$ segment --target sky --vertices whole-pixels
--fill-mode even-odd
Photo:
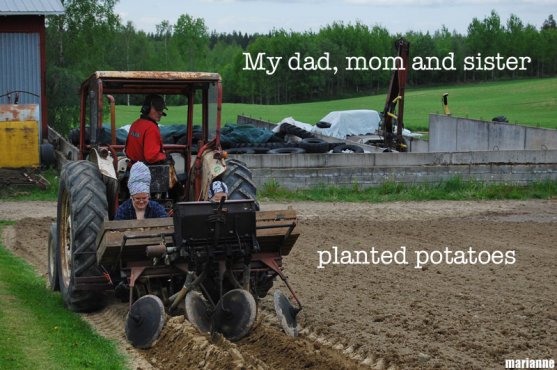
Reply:
[[[137,0],[120,0],[115,7],[124,24],[131,20],[137,29],[155,33],[155,26],[165,19],[174,24],[180,15],[187,14],[196,18],[203,18],[209,32],[228,33],[235,31],[246,33],[266,33],[274,29],[281,29],[298,32],[311,31],[317,32],[322,27],[335,22],[354,23],[358,21],[369,26],[383,26],[392,34],[410,31],[434,32],[444,25],[450,30],[465,34],[468,26],[475,17],[482,20],[494,10],[498,13],[504,25],[511,14],[515,14],[526,24],[532,24],[538,29],[551,13],[557,19],[557,0],[318,0]]]

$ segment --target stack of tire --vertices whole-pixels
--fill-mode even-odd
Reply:
[[[297,143],[279,142],[255,143],[244,143],[233,145],[235,146],[227,150],[228,154],[290,154],[313,153],[326,153],[332,150],[333,153],[364,153],[363,149],[356,145],[352,145],[341,143],[330,143],[315,137],[312,133],[292,124],[282,123],[280,127],[280,131],[278,135],[283,138],[287,135],[296,136],[301,140]]]
[[[364,153],[364,151],[361,147],[357,145],[345,144],[335,144],[335,145],[332,151],[334,153]]]

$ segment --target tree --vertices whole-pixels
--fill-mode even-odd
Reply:
[[[107,56],[111,54],[115,35],[120,23],[119,17],[114,13],[114,7],[118,0],[62,0],[65,10],[63,15],[48,17],[46,30],[47,40],[47,94],[48,100],[49,124],[64,132],[77,122],[78,118],[76,114],[79,108],[79,99],[77,93],[80,81],[87,75],[96,70],[109,69],[111,60]],[[75,90],[75,95],[67,93]]]
[[[114,12],[114,6],[118,0],[62,0],[65,10],[63,15],[52,17],[49,21],[47,29],[48,40],[59,47],[52,48],[53,52],[57,52],[58,56],[54,60],[58,66],[76,68],[80,71],[87,73],[106,65],[105,52],[111,48],[116,29],[120,26],[120,19]]]
[[[557,24],[552,14],[544,21],[540,35],[540,45],[538,45],[537,49],[541,49],[540,54],[542,55],[540,63],[541,63],[541,75],[546,74],[553,74],[557,73],[557,50],[553,47],[557,42]]]
[[[557,25],[555,20],[552,14],[550,14],[548,18],[548,19],[545,20],[542,26],[542,30],[553,29],[557,29]]]
[[[433,57],[437,54],[435,42],[429,32],[425,34],[421,33],[410,32],[406,34],[406,38],[411,44],[411,49],[412,58],[419,57],[423,58],[423,60],[427,60],[428,57]],[[416,85],[427,84],[428,82],[437,80],[438,72],[430,71],[421,71],[413,70],[410,76],[411,80],[410,81]],[[410,60],[410,66],[412,64]]]
[[[164,65],[168,70],[169,62],[169,40],[172,36],[173,32],[173,27],[168,20],[163,20],[160,24],[156,25],[156,39],[162,39],[164,47]]]
[[[490,16],[485,18],[481,22],[475,17],[468,28],[468,35],[467,40],[470,54],[475,57],[479,52],[482,57],[490,55],[494,55],[500,50],[504,43],[504,33],[499,16],[494,10],[492,10]],[[495,69],[490,74],[493,80],[496,76]],[[473,79],[475,79],[477,72],[473,70]],[[487,76],[487,73],[479,73],[480,75]]]
[[[522,22],[516,15],[512,14],[507,22],[505,33],[506,42],[504,43],[505,49],[504,51],[507,56],[520,56],[525,50],[525,28]],[[512,72],[513,77],[516,75],[517,71]]]
[[[166,20],[157,25],[155,33],[149,34],[137,30],[131,22],[122,25],[112,9],[118,0],[63,0],[67,14],[47,18],[47,91],[49,106],[49,121],[63,131],[78,121],[79,102],[77,92],[81,81],[94,70],[208,70],[220,73],[225,83],[224,95],[225,101],[274,104],[341,98],[386,92],[392,71],[366,69],[371,57],[394,57],[394,41],[400,37],[379,26],[371,27],[361,22],[351,23],[335,22],[323,27],[317,32],[300,32],[273,30],[267,34],[250,34],[234,31],[226,33],[209,32],[203,19],[183,14],[173,26]],[[410,71],[409,82],[415,85],[464,81],[471,78],[501,78],[516,74],[545,76],[557,73],[557,49],[550,46],[557,44],[557,27],[551,14],[540,29],[522,22],[517,15],[512,15],[503,26],[495,10],[483,19],[473,18],[464,36],[443,26],[433,33],[409,32],[405,35],[411,44],[411,58],[418,56],[443,58],[454,52],[456,71]],[[482,57],[499,54],[506,56],[530,56],[533,60],[527,71],[464,71],[462,62],[466,56],[476,57],[479,52]],[[305,57],[318,58],[329,52],[329,66],[338,68],[337,72],[316,70],[306,71],[289,68],[287,60],[298,52],[303,65]],[[268,57],[283,57],[273,75],[260,71],[245,71],[245,50],[255,58],[260,51]],[[348,56],[362,57],[365,61],[363,70],[346,70]],[[184,104],[176,96],[167,96],[169,104]],[[130,104],[139,104],[140,97],[131,95]],[[271,67],[265,58],[266,67]]]
[[[444,24],[441,29],[434,32],[433,37],[435,56],[442,60],[450,54],[448,53],[454,53],[455,67],[459,69],[456,61],[461,61],[463,58],[461,51],[454,43],[454,39],[458,37],[456,33],[452,34]],[[454,82],[458,81],[458,70],[457,71],[443,71],[436,76],[436,83],[447,82]]]
[[[202,18],[194,18],[186,14],[179,17],[174,27],[174,32],[172,38],[172,42],[175,46],[183,63],[182,65],[184,70],[198,70],[204,66],[204,61],[208,51],[208,45],[209,37],[207,28]]]

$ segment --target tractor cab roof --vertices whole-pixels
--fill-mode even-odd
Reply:
[[[164,94],[186,94],[193,90],[207,88],[207,86],[220,82],[221,78],[218,73],[200,72],[152,71],[96,71],[86,80],[82,83],[81,87],[82,91],[96,87],[102,87],[103,94],[147,94],[151,93]]]

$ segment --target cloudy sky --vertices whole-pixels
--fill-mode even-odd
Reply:
[[[403,33],[410,30],[419,31],[435,31],[445,24],[449,30],[466,33],[467,27],[474,17],[484,19],[494,8],[504,24],[511,14],[515,14],[525,23],[531,24],[539,28],[550,13],[557,17],[557,0],[262,0],[120,0],[115,9],[124,22],[132,21],[136,28],[153,33],[156,25],[167,19],[172,25],[181,14],[188,14],[194,17],[204,19],[209,31],[226,32],[238,31],[250,33],[265,33],[273,29],[282,29],[296,31],[318,31],[320,27],[336,21],[351,23],[358,21],[370,26],[380,25],[388,29],[390,33]]]

